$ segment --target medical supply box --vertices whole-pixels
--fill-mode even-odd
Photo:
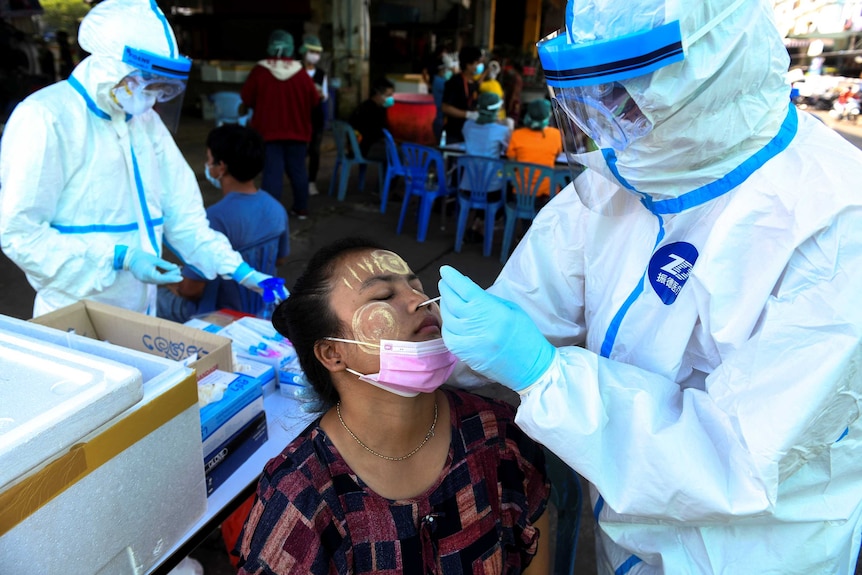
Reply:
[[[84,300],[35,318],[30,321],[66,332],[71,331],[79,335],[104,341],[127,348],[182,362],[195,369],[198,382],[213,370],[233,371],[231,347],[231,341],[221,336],[195,329],[173,322],[149,316],[98,302]]]
[[[117,324],[106,338],[120,343],[120,332],[132,332],[155,347],[157,337],[176,342],[175,334],[164,331],[140,331],[145,321],[122,314],[111,322],[103,308],[82,304],[75,309],[93,320],[60,322],[63,331],[0,315],[0,540],[0,557],[9,570],[70,575],[139,575],[151,569],[206,512],[206,492],[196,380],[190,368],[178,362],[66,332],[65,327],[75,326],[78,333],[105,335],[101,328],[108,324]],[[204,359],[214,360],[209,342],[203,347],[211,351]]]

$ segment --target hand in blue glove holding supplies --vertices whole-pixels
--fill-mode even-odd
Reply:
[[[523,391],[541,377],[552,363],[556,351],[534,324],[530,317],[516,304],[488,293],[452,267],[444,266],[440,269],[441,279],[438,286],[441,297],[442,333],[444,341],[451,352],[475,371],[516,391]]]

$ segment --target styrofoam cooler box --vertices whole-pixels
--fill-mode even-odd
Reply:
[[[193,371],[177,362],[0,315],[0,413],[14,413],[6,419],[27,417],[27,422],[0,430],[0,444],[18,445],[26,426],[29,434],[27,457],[39,460],[25,471],[12,479],[6,478],[8,453],[23,453],[20,447],[0,452],[0,556],[4,565],[25,566],[30,573],[137,575],[148,570],[187,533],[206,510],[206,491],[196,381]],[[135,383],[110,384],[134,372],[141,398],[124,409],[119,399],[130,395],[109,390],[135,388]],[[52,397],[53,390],[61,391],[70,386],[87,390],[77,404]],[[16,383],[34,390],[32,401],[22,394]],[[94,404],[111,405],[108,413],[94,413]],[[102,384],[105,394],[91,391]],[[9,406],[12,401],[22,404],[19,410]],[[20,372],[29,380],[16,380]],[[14,430],[13,442],[6,435]],[[99,380],[103,383],[80,384]]]
[[[86,356],[14,334],[0,331],[0,399],[0,488],[44,461],[67,449],[85,435],[141,400],[143,393],[142,375],[138,370],[93,356]]]

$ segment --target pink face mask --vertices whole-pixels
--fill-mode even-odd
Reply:
[[[362,380],[392,393],[406,397],[413,397],[421,393],[431,393],[441,386],[452,373],[457,359],[446,347],[442,338],[418,342],[381,339],[379,345],[352,340],[329,337],[325,339],[380,348],[380,373],[364,375],[347,367],[347,371],[356,375]]]

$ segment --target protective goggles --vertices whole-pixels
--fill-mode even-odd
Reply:
[[[131,92],[140,91],[152,96],[156,102],[167,102],[175,98],[184,92],[185,88],[185,82],[174,78],[163,77],[140,71],[134,71],[126,76],[121,83],[125,85],[127,90]]]
[[[570,44],[564,31],[552,34],[537,45],[544,72],[560,123],[564,125],[573,122],[600,147],[621,150],[650,132],[653,126],[649,117],[641,110],[629,89],[633,79],[648,77],[653,71],[684,59],[679,22],[675,21],[641,33],[631,34],[616,39],[580,44]]]
[[[191,67],[191,60],[185,56],[169,57],[126,46],[121,61],[137,69],[125,77],[122,82],[130,93],[140,92],[144,98],[155,102],[154,108],[166,126],[172,133],[176,133],[179,124],[186,84]]]

